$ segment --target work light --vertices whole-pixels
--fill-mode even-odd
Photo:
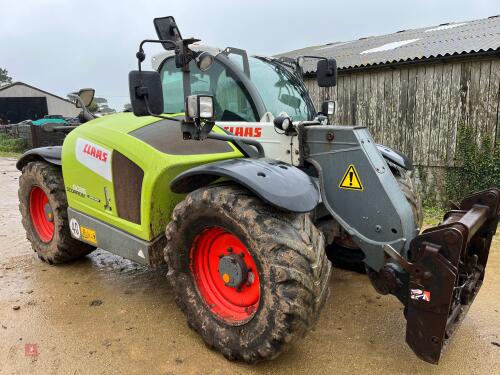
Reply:
[[[207,95],[191,95],[186,98],[186,118],[193,120],[213,120],[215,116],[214,111],[213,100],[213,96]]]
[[[274,119],[274,126],[286,132],[287,131],[291,128],[292,122],[292,121],[289,117],[283,116],[279,116]]]
[[[201,71],[205,72],[211,68],[213,64],[214,60],[213,56],[209,53],[205,51],[198,53],[195,59],[196,64]]]
[[[325,115],[325,116],[329,115],[333,115],[335,112],[335,101],[326,101],[322,103],[321,110],[321,114]]]

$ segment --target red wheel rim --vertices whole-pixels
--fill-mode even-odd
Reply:
[[[34,229],[35,229],[41,241],[46,243],[51,242],[54,232],[53,214],[48,201],[48,197],[40,187],[33,187],[30,193],[30,213]]]
[[[254,259],[246,247],[238,237],[220,227],[212,227],[203,231],[195,240],[190,252],[191,270],[200,295],[213,314],[230,324],[241,324],[251,319],[257,310],[260,298],[260,287],[258,271]],[[227,286],[219,271],[219,260],[230,254],[241,256],[248,272],[247,280],[238,288]]]

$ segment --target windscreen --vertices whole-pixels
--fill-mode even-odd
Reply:
[[[275,117],[284,112],[295,121],[308,120],[312,120],[315,115],[314,110],[308,102],[308,93],[300,80],[291,72],[281,65],[261,60],[259,58],[249,57],[250,74],[251,80],[256,87],[266,107],[267,111],[271,112]]]

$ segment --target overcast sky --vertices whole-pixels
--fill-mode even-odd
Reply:
[[[391,33],[399,30],[436,25],[447,22],[477,19],[500,14],[500,0],[352,0],[346,1],[324,0],[287,1],[277,0],[150,0],[134,1],[86,0],[82,1],[64,0],[0,0],[0,67],[6,68],[14,80],[24,82],[64,97],[67,93],[83,87],[94,87],[97,95],[108,98],[111,106],[120,111],[128,100],[127,73],[136,66],[135,53],[140,40],[155,36],[152,18],[169,15],[175,17],[184,38],[192,36],[202,39],[203,44],[221,47],[232,46],[246,49],[251,53],[268,55],[312,45],[357,39],[363,37]],[[148,66],[151,57],[158,49],[146,49]]]

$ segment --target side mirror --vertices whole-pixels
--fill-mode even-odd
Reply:
[[[166,16],[168,17],[156,18],[154,20],[154,24],[158,38],[161,40],[165,40],[177,43],[182,40],[180,32],[176,24],[174,17],[170,16]],[[162,43],[163,48],[166,50],[174,50],[175,48],[173,44],[169,43]]]
[[[316,76],[317,74],[317,82],[319,87],[332,87],[336,85],[337,81],[337,64],[335,59],[323,59],[319,61],[318,60]]]
[[[129,74],[129,85],[130,101],[134,115],[138,116],[159,115],[163,113],[164,106],[163,101],[163,93],[160,75],[157,71],[131,71]]]
[[[75,104],[77,108],[82,108],[82,104],[86,107],[90,106],[94,97],[95,91],[94,89],[90,88],[83,88],[85,89],[80,89],[78,93],[77,94],[81,101],[76,100]]]

